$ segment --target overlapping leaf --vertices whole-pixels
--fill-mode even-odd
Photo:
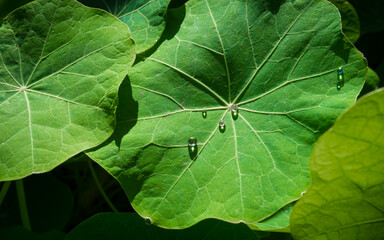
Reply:
[[[291,211],[292,211],[293,203],[292,203],[285,206],[273,215],[266,219],[260,222],[256,223],[252,225],[248,225],[251,229],[256,230],[266,231],[281,232],[290,232],[290,223],[289,223]]]
[[[106,12],[85,7],[75,1],[54,0],[50,1],[39,0],[28,4],[9,15],[0,28],[0,181],[21,178],[32,173],[48,171],[72,156],[88,148],[98,145],[112,134],[115,123],[115,113],[118,87],[134,60],[134,47],[127,26]]]
[[[330,0],[339,10],[341,15],[342,23],[342,29],[344,33],[351,42],[354,43],[359,39],[360,35],[360,24],[358,16],[355,9],[354,8],[347,0]]]
[[[233,222],[255,223],[267,218],[284,206],[298,198],[309,184],[308,158],[313,144],[320,133],[327,129],[341,111],[354,101],[363,84],[366,71],[366,63],[361,54],[343,39],[339,14],[336,8],[327,1],[259,1],[195,0],[176,10],[168,12],[168,24],[161,43],[153,54],[133,67],[125,86],[120,89],[118,123],[114,136],[99,149],[88,154],[120,181],[136,211],[158,225],[170,228],[180,228],[187,227],[205,218],[217,218]],[[345,83],[341,91],[337,90],[337,68],[342,65],[344,70]],[[189,147],[188,141],[192,136],[197,142],[197,149]],[[219,128],[219,122],[225,122],[225,128]],[[231,114],[237,108],[238,116]],[[207,112],[206,119],[202,115],[203,110]]]
[[[165,27],[166,10],[170,0],[82,0],[80,1],[89,6],[101,8],[106,10],[128,25],[130,29],[132,37],[135,41],[136,45],[136,52],[141,53],[154,46],[159,39]]]
[[[384,127],[384,90],[382,89],[360,99],[354,106],[340,116],[332,128],[323,135],[316,144],[312,153],[310,166],[312,181],[307,193],[293,208],[291,219],[291,230],[295,239],[326,240],[348,239],[353,240],[369,240],[382,239],[384,235]]]

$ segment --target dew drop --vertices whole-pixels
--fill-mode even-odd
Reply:
[[[221,122],[220,120],[219,127],[219,131],[222,133],[224,133],[226,128],[225,122],[222,120]]]
[[[238,106],[236,104],[232,104],[230,108],[232,113],[232,117],[235,121],[237,119],[239,115],[238,110]]]
[[[341,88],[341,84],[338,80],[337,85],[337,90],[340,90]]]
[[[202,116],[204,119],[207,118],[207,111],[202,111]]]
[[[238,116],[238,110],[236,109],[234,110],[232,110],[232,118],[235,120],[237,120]]]
[[[144,220],[147,225],[151,225],[152,223],[151,219],[148,217],[147,216]]]
[[[196,138],[192,137],[191,136],[188,140],[188,148],[189,154],[191,159],[194,159],[197,153],[197,142]]]
[[[340,66],[337,70],[337,90],[340,90],[344,85],[345,80],[344,79],[344,71],[342,66]]]

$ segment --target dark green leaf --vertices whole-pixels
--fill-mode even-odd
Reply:
[[[360,24],[358,16],[355,9],[354,8],[347,0],[330,0],[339,10],[341,15],[342,23],[342,29],[344,33],[351,42],[354,43],[359,39],[360,35]]]
[[[21,6],[33,0],[0,0],[0,25],[4,17],[12,11]]]
[[[188,240],[214,239],[227,240],[257,240],[258,238],[252,231],[243,224],[231,224],[216,220],[206,220],[186,230],[168,230],[146,224],[144,220],[139,215],[132,213],[101,213],[92,217],[80,224],[67,235],[66,240],[89,239],[114,239],[167,240],[175,240],[179,239]]]
[[[300,201],[294,206],[291,217],[291,231],[295,239],[322,240],[373,240],[382,239],[384,235],[384,127],[384,90],[382,89],[361,98],[354,106],[340,116],[331,129],[322,136],[316,144],[312,153],[310,166],[312,181],[309,190]]]
[[[376,73],[375,71],[374,71],[370,68],[369,67],[367,72],[366,79],[366,80],[363,88],[360,94],[360,96],[364,95],[372,91],[373,91],[379,87],[380,81],[379,77]]]

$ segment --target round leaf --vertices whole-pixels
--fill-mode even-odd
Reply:
[[[30,174],[48,171],[79,152],[99,144],[112,134],[115,123],[115,113],[118,87],[134,60],[134,47],[127,26],[104,11],[88,8],[73,0],[56,0],[50,1],[38,0],[21,7],[8,16],[0,28],[0,121],[1,125],[0,146],[0,181],[22,178]]]
[[[118,124],[114,136],[100,148],[88,154],[120,181],[136,211],[156,224],[170,228],[185,228],[205,218],[216,218],[234,222],[241,221],[252,224],[267,218],[284,206],[300,197],[309,184],[308,160],[313,144],[321,132],[328,128],[341,111],[353,102],[362,87],[366,71],[366,62],[355,48],[343,39],[339,13],[333,5],[326,1],[256,1],[196,0],[188,2],[184,7],[168,12],[168,23],[161,44],[149,57],[134,66],[128,76],[133,88],[121,88],[119,111],[117,117]],[[338,70],[343,65],[345,84],[337,91]]]

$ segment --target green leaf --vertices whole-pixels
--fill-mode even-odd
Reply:
[[[165,27],[166,11],[170,0],[79,0],[83,3],[88,6],[101,8],[106,10],[111,13],[129,26],[132,37],[136,44],[136,52],[141,53],[154,46],[161,36]]]
[[[15,9],[33,0],[0,0],[0,24],[3,19],[8,14]]]
[[[267,231],[280,232],[290,232],[289,222],[291,211],[292,211],[293,203],[290,203],[271,216],[264,220],[260,222],[256,223],[252,225],[247,225],[253,230]]]
[[[0,181],[22,178],[30,174],[48,171],[72,156],[84,150],[97,145],[104,141],[112,134],[115,123],[115,113],[118,87],[134,60],[134,47],[126,25],[117,20],[106,12],[88,8],[72,0],[58,0],[50,1],[38,0],[21,7],[7,17],[0,28],[0,121],[1,125],[0,146]]]
[[[381,239],[384,235],[384,173],[384,140],[383,136],[384,126],[384,90],[382,89],[359,99],[356,104],[338,118],[333,127],[322,136],[316,144],[312,153],[310,166],[312,181],[308,191],[298,203],[294,206],[291,217],[291,230],[295,239],[317,239],[328,240],[347,239],[354,240],[361,239],[368,240]]]
[[[339,10],[341,15],[342,23],[342,29],[345,34],[349,40],[353,43],[354,43],[359,39],[360,35],[360,24],[358,16],[355,9],[354,8],[347,0],[330,0]]]
[[[366,72],[366,62],[358,51],[343,39],[339,14],[336,8],[327,1],[287,1],[281,2],[257,1],[195,0],[187,3],[184,7],[168,12],[168,24],[161,44],[154,53],[131,69],[125,87],[120,89],[117,128],[113,137],[100,148],[88,154],[115,177],[122,185],[135,209],[141,216],[150,218],[154,224],[170,228],[182,228],[190,226],[206,218],[217,218],[232,222],[256,223],[270,216],[284,206],[300,197],[309,185],[308,160],[312,147],[318,136],[330,126],[341,111],[354,102],[362,86]],[[344,66],[345,84],[341,90],[337,90],[337,70],[340,65]],[[188,147],[190,136],[197,140],[197,150]],[[239,111],[238,117],[232,117],[231,113],[236,104]],[[220,121],[225,121],[225,132],[219,130]],[[207,118],[202,117],[202,111],[207,111]],[[132,89],[128,88],[129,80],[132,84]]]
[[[76,227],[67,235],[66,240],[89,239],[130,239],[134,236],[134,239],[165,240],[174,240],[178,239],[193,240],[207,239],[236,240],[255,240],[259,239],[252,231],[243,224],[232,224],[216,220],[207,220],[196,225],[188,229],[182,230],[167,230],[151,225],[147,225],[139,215],[132,213],[101,213],[91,217],[80,224]]]

